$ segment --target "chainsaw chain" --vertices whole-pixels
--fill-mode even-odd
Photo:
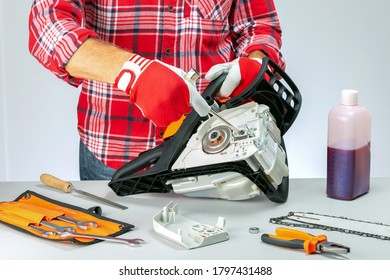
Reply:
[[[292,227],[300,227],[312,229],[317,229],[329,231],[334,231],[366,237],[374,238],[382,240],[390,240],[390,236],[386,236],[375,234],[368,233],[354,230],[341,228],[339,227],[335,227],[324,225],[311,224],[302,222],[302,223],[290,220],[289,217],[295,215],[295,213],[303,214],[307,214],[326,217],[334,218],[344,220],[352,221],[362,223],[374,224],[377,225],[390,227],[390,225],[384,224],[383,223],[366,221],[355,219],[339,216],[335,216],[310,212],[289,212],[288,215],[269,219],[269,222],[275,224]]]

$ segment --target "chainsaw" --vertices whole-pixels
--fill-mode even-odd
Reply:
[[[240,200],[249,199],[264,194],[270,200],[280,204],[287,200],[289,188],[289,170],[286,150],[283,136],[295,121],[301,106],[301,95],[297,87],[287,74],[271,59],[265,58],[256,79],[242,92],[222,104],[217,101],[216,96],[227,74],[221,75],[207,86],[202,96],[214,110],[214,114],[202,118],[193,109],[186,117],[175,134],[156,147],[146,151],[116,171],[108,185],[119,196],[153,192],[160,193],[173,192],[193,197],[208,197],[232,200]]]

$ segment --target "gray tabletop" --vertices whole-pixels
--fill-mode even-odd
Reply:
[[[142,238],[146,243],[140,247],[133,248],[121,243],[103,242],[86,246],[46,240],[20,232],[0,223],[0,260],[42,260],[47,259],[58,260],[97,259],[112,260],[127,260],[131,259],[142,260],[253,260],[319,260],[334,259],[335,255],[323,254],[307,255],[304,251],[283,248],[263,243],[260,238],[261,233],[274,233],[278,226],[269,222],[270,218],[286,215],[291,211],[301,211],[347,217],[367,221],[390,224],[390,178],[372,178],[369,193],[352,201],[344,201],[331,199],[326,196],[326,179],[290,179],[290,189],[288,201],[282,204],[273,203],[263,196],[243,201],[230,201],[211,199],[186,197],[172,193],[160,194],[145,194],[121,197],[116,196],[104,181],[72,182],[75,187],[128,206],[126,210],[117,209],[96,202],[79,195],[65,193],[45,186],[39,182],[0,182],[0,201],[12,201],[26,190],[30,190],[53,199],[85,208],[100,205],[105,216],[135,225],[135,229],[120,236],[126,238]],[[189,250],[158,235],[153,228],[153,217],[171,201],[178,204],[180,215],[200,223],[215,225],[218,217],[224,217],[226,221],[226,230],[229,234],[229,240],[208,246]],[[390,241],[331,231],[326,232],[314,229],[308,230],[297,228],[315,235],[326,234],[329,240],[351,247],[351,251],[345,258],[352,260],[390,260]],[[260,234],[249,234],[249,227],[259,227]]]

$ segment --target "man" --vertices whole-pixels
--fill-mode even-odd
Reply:
[[[261,66],[261,58],[268,56],[284,68],[284,62],[280,52],[281,42],[281,30],[273,0],[242,1],[238,0],[115,0],[34,0],[29,19],[29,49],[39,62],[60,78],[74,86],[82,85],[78,106],[78,128],[80,136],[80,176],[82,180],[110,179],[114,171],[137,156],[141,152],[160,144],[165,127],[191,110],[190,105],[201,115],[207,114],[207,107],[197,91],[202,92],[210,81],[225,71],[229,72],[219,94],[225,97],[238,92],[253,80]],[[196,87],[182,77],[192,67],[201,74]]]

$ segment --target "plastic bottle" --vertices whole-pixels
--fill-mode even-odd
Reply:
[[[370,183],[370,156],[371,134],[371,117],[367,109],[358,104],[358,92],[355,90],[343,90],[341,96],[341,104],[332,109],[329,113],[328,120],[328,137],[327,160],[327,196],[333,198],[344,200],[352,200],[368,192]]]

